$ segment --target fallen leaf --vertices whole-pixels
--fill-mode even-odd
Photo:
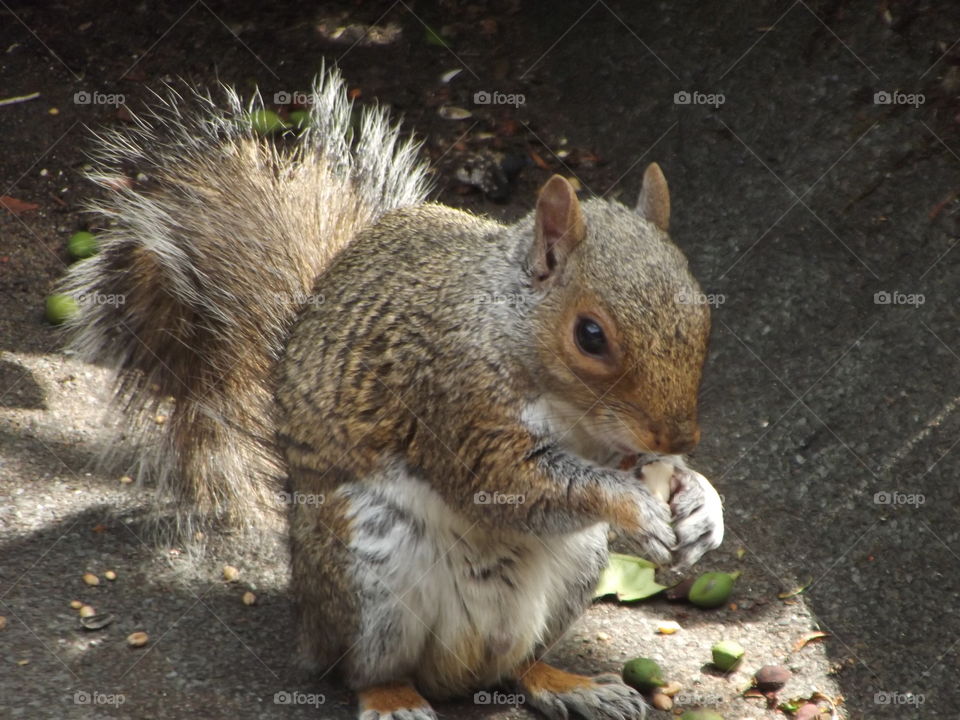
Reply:
[[[945,198],[933,206],[933,207],[928,214],[928,219],[931,220],[935,219],[944,209],[948,205],[956,199],[960,194],[960,190],[954,190],[948,194]]]
[[[529,153],[532,160],[537,167],[544,170],[551,170],[550,165],[535,151],[530,149]]]
[[[825,638],[830,636],[830,633],[819,631],[811,631],[803,635],[794,643],[793,650],[794,652],[798,651],[804,647],[810,642],[814,640]]]
[[[438,115],[442,118],[448,120],[463,120],[472,117],[472,113],[466,109],[454,106],[443,106],[438,109]]]
[[[30,202],[22,201],[12,197],[4,195],[5,196],[0,196],[0,206],[1,206],[13,214],[18,216],[20,214],[38,209],[39,205]]]
[[[809,579],[803,584],[785,592],[778,593],[777,598],[784,600],[793,597],[802,593],[812,584],[812,579]]]
[[[619,602],[630,602],[647,598],[664,590],[666,586],[661,585],[655,581],[655,565],[644,558],[611,552],[608,566],[602,573],[593,597],[598,598],[615,594]]]

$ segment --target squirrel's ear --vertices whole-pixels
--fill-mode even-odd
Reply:
[[[581,209],[575,191],[569,182],[560,175],[554,175],[541,189],[537,201],[535,221],[535,236],[530,259],[535,284],[544,283],[554,276],[563,265],[571,252],[584,239],[586,231]]]
[[[669,192],[666,179],[659,165],[654,162],[649,165],[644,174],[637,210],[641,216],[652,222],[664,231],[669,230],[670,206]]]

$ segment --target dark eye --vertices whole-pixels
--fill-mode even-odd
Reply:
[[[606,353],[608,347],[606,338],[602,328],[596,321],[590,318],[582,317],[578,319],[575,329],[575,339],[580,350],[589,355],[600,356]]]

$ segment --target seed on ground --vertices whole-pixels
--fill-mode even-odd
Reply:
[[[228,582],[232,582],[238,579],[240,573],[238,569],[231,565],[225,565],[223,568],[223,578]]]
[[[248,591],[243,594],[242,599],[243,604],[250,606],[255,604],[257,599],[255,593]]]
[[[117,577],[116,573],[112,570],[108,570],[104,573],[104,577],[108,580],[112,581],[116,579]]]
[[[77,600],[73,600],[69,602],[72,609],[79,610],[83,605],[82,601]]]
[[[89,586],[95,586],[100,584],[99,578],[95,574],[87,572],[83,576],[83,581]]]
[[[671,620],[672,621],[664,621],[659,624],[657,628],[657,633],[668,635],[673,634],[682,629],[679,623]]]
[[[655,692],[651,698],[651,704],[656,708],[660,710],[671,710],[673,707],[673,701],[671,697],[661,692]]]
[[[659,692],[672,698],[676,695],[682,690],[682,686],[679,682],[675,681],[671,681],[659,689]]]
[[[79,614],[81,618],[91,617],[97,614],[95,608],[89,605],[83,605],[79,610]]]
[[[149,637],[146,632],[139,631],[130,634],[127,638],[128,645],[132,647],[141,647],[147,644]]]

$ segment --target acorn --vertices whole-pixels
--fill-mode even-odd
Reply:
[[[732,574],[721,572],[709,572],[700,576],[691,587],[688,596],[689,601],[696,606],[703,608],[716,608],[726,603],[731,594],[736,577]]]
[[[662,670],[656,661],[643,657],[630,660],[623,666],[622,677],[625,683],[641,692],[650,692],[664,685]]]
[[[267,135],[277,131],[286,127],[286,125],[275,112],[265,109],[261,109],[252,111],[248,117],[250,125],[255,132],[262,135]]]
[[[774,692],[782,688],[792,676],[792,672],[783,666],[773,665],[767,665],[760,668],[756,673],[754,677],[754,683],[756,688],[763,692]]]
[[[87,231],[78,231],[69,238],[67,246],[69,255],[75,259],[84,259],[96,254],[99,248],[97,240],[95,235]]]
[[[53,324],[61,324],[75,315],[79,310],[78,304],[74,298],[65,294],[52,294],[46,298],[45,305],[45,312],[47,320]]]
[[[713,664],[719,669],[724,672],[729,672],[739,664],[742,659],[745,652],[744,648],[734,641],[721,641],[713,646],[712,651]]]
[[[724,720],[721,715],[713,711],[700,709],[701,710],[689,710],[685,712],[680,716],[680,720]]]

